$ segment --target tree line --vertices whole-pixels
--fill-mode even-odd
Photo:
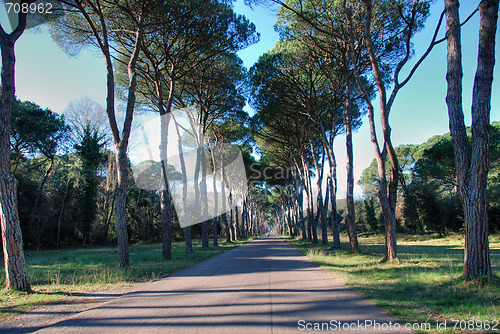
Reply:
[[[463,232],[464,226],[464,215],[458,192],[451,134],[434,136],[424,143],[419,145],[400,145],[395,148],[401,167],[401,177],[398,188],[398,201],[396,211],[396,218],[399,228],[410,233],[418,233],[435,232],[442,236],[450,232]],[[498,180],[499,146],[500,122],[492,122],[490,129],[489,173],[487,185],[488,197],[487,205],[489,229],[491,234],[499,231],[500,227],[498,218],[499,200],[498,195],[500,190]],[[380,224],[379,209],[372,199],[376,197],[376,163],[374,160],[369,167],[365,169],[358,183],[362,186],[366,198],[359,203],[361,215],[360,224],[369,230],[378,232],[384,226]]]
[[[443,233],[447,230],[459,230],[463,226],[465,237],[464,278],[488,280],[492,277],[488,240],[489,222],[495,228],[495,200],[493,195],[488,201],[487,193],[497,191],[491,182],[497,175],[488,178],[488,158],[495,155],[490,144],[490,114],[491,86],[495,55],[494,49],[498,9],[498,0],[484,1],[464,20],[459,19],[459,0],[444,0],[445,9],[441,14],[428,47],[410,67],[409,61],[414,54],[411,38],[422,29],[431,9],[431,1],[378,1],[372,0],[344,1],[294,0],[282,1],[272,0],[280,6],[276,26],[281,38],[273,49],[262,56],[250,71],[252,78],[252,103],[257,112],[254,118],[254,132],[263,151],[263,161],[273,166],[293,171],[288,179],[273,183],[277,229],[319,243],[318,229],[323,244],[328,243],[328,226],[333,234],[333,247],[340,247],[337,195],[337,165],[332,142],[344,133],[347,152],[347,185],[344,221],[352,250],[358,250],[357,223],[360,219],[354,196],[352,134],[366,114],[375,160],[363,176],[362,182],[370,189],[364,210],[370,225],[377,230],[379,214],[385,236],[385,262],[397,259],[397,230],[403,217],[411,231],[433,230]],[[447,102],[450,125],[447,160],[425,160],[443,144],[444,140],[424,153],[422,160],[413,155],[415,147],[393,147],[389,117],[397,96],[435,46],[447,42]],[[478,12],[480,21],[478,62],[473,91],[472,124],[469,131],[465,124],[462,103],[461,29]],[[377,133],[374,100],[379,104],[381,134]],[[455,189],[446,192],[445,179],[454,183]],[[446,25],[446,34],[440,38],[439,33],[441,25]],[[436,174],[440,168],[448,174],[440,179]],[[263,1],[246,1],[255,4]]]
[[[86,97],[70,104],[62,116],[48,109],[44,109],[32,102],[15,100],[12,113],[11,162],[12,171],[18,182],[18,208],[25,249],[52,248],[93,245],[107,245],[117,242],[112,223],[114,216],[113,197],[116,178],[114,153],[108,149],[109,131],[102,125],[106,115],[102,106]],[[128,242],[161,242],[161,224],[160,196],[158,191],[148,189],[136,184],[136,178],[131,177],[127,196]],[[254,234],[257,227],[251,224],[256,220],[244,221],[250,213],[241,206],[230,207],[230,214],[211,221],[213,242],[216,246],[221,232],[231,241]],[[159,183],[161,166],[160,162],[147,160],[140,163],[137,167],[147,166],[151,182]],[[185,234],[179,224],[173,224],[172,238],[177,241],[184,240]],[[170,180],[174,180],[181,174],[170,164],[167,171]],[[195,225],[192,232],[194,236],[202,237],[201,226]],[[243,153],[248,166],[254,162],[247,149]],[[129,176],[134,174],[129,162]]]
[[[132,237],[148,239],[139,230],[149,223],[152,238],[160,237],[163,245],[162,256],[170,258],[176,215],[168,179],[180,177],[184,184],[181,194],[185,214],[198,203],[203,214],[208,212],[208,184],[206,176],[216,164],[231,155],[224,144],[236,144],[242,153],[247,175],[248,194],[230,183],[223,171],[214,181],[211,192],[228,192],[229,214],[220,216],[228,242],[240,236],[264,232],[265,223],[272,221],[276,230],[286,226],[290,234],[328,244],[328,226],[333,233],[333,247],[340,247],[340,219],[337,206],[337,167],[333,143],[339,134],[345,134],[347,157],[346,227],[352,249],[358,250],[356,203],[354,197],[354,163],[352,135],[366,114],[376,159],[375,189],[386,240],[385,262],[397,259],[397,206],[401,191],[418,185],[400,184],[405,175],[398,151],[392,143],[389,116],[398,93],[408,82],[435,45],[446,42],[448,46],[447,97],[458,196],[462,207],[466,242],[465,249],[464,278],[488,279],[492,276],[488,244],[487,161],[490,154],[489,119],[498,0],[484,0],[466,20],[459,20],[459,0],[447,0],[429,47],[404,76],[400,75],[413,55],[412,37],[424,27],[432,2],[423,0],[387,1],[372,0],[344,1],[299,0],[269,1],[280,5],[277,26],[281,38],[274,49],[264,54],[246,75],[236,52],[256,42],[259,38],[254,25],[244,17],[233,12],[230,1],[179,0],[171,1],[150,0],[146,1],[71,0],[57,2],[61,15],[55,15],[49,24],[54,39],[67,54],[75,55],[85,46],[101,53],[105,63],[107,96],[104,114],[110,132],[104,135],[92,121],[80,123],[78,139],[67,153],[62,155],[18,145],[16,150],[13,107],[28,102],[15,101],[14,65],[15,57],[14,46],[28,24],[28,13],[18,13],[18,26],[10,33],[0,28],[2,59],[0,175],[3,244],[7,287],[21,290],[30,290],[24,262],[20,215],[26,223],[29,242],[42,244],[32,229],[43,229],[52,224],[52,243],[71,242],[86,243],[108,238],[117,244],[119,266],[129,265],[128,244]],[[147,162],[151,171],[156,171],[161,184],[155,191],[136,188],[130,173],[129,151],[135,112],[146,110],[156,112],[161,120],[160,163]],[[480,38],[473,98],[471,136],[466,133],[461,100],[461,29],[476,12],[480,13]],[[182,146],[188,142],[196,148],[194,192],[189,192],[183,171],[187,168]],[[169,163],[167,151],[170,131],[176,131],[182,175]],[[17,165],[26,180],[24,212],[18,211],[17,182],[12,172]],[[200,226],[203,247],[208,247],[210,223],[215,244],[218,224],[206,219]],[[172,110],[185,110],[190,126],[181,133],[182,126],[173,115]],[[78,214],[72,232],[64,231],[62,223],[70,212]],[[409,210],[406,215],[425,228],[427,223],[420,210]],[[250,118],[243,110],[247,90],[257,114]],[[39,209],[47,199],[57,203],[46,216]],[[379,102],[381,135],[377,133],[374,98]],[[46,112],[46,116],[59,124],[61,139],[67,131],[58,117]],[[190,225],[184,229],[187,252],[191,251],[191,229]],[[103,139],[108,135],[111,151],[102,158]],[[256,143],[262,156],[258,163],[251,153]],[[367,202],[366,207],[372,218],[376,210],[374,202]],[[446,21],[446,37],[438,38],[439,28]],[[275,177],[265,177],[271,168]],[[76,189],[80,195],[68,197]],[[264,0],[249,0],[253,5]],[[419,194],[415,187],[409,194]],[[122,111],[116,101],[124,103]]]
[[[177,218],[172,209],[172,198],[166,183],[168,174],[175,174],[167,160],[168,122],[179,126],[171,114],[174,109],[194,110],[194,123],[199,124],[206,141],[197,144],[212,151],[231,143],[239,145],[247,162],[252,160],[250,138],[246,133],[245,123],[248,117],[243,110],[246,81],[245,70],[236,52],[256,42],[259,37],[254,25],[243,16],[233,12],[230,1],[53,1],[60,12],[48,22],[53,38],[65,52],[74,56],[84,47],[93,48],[101,54],[105,62],[107,98],[103,113],[109,132],[101,133],[102,119],[96,121],[82,116],[90,110],[85,106],[77,106],[71,123],[78,139],[65,153],[57,143],[47,156],[35,142],[29,132],[25,141],[35,149],[17,146],[14,139],[24,131],[24,124],[16,129],[14,109],[28,105],[46,117],[40,124],[53,123],[58,127],[57,136],[40,133],[40,137],[61,144],[69,131],[60,117],[29,102],[16,101],[14,79],[15,43],[25,30],[29,18],[27,13],[18,13],[18,26],[10,33],[0,28],[0,43],[2,47],[2,204],[2,230],[7,287],[20,290],[30,290],[23,252],[22,225],[28,247],[111,242],[118,244],[118,265],[125,267],[129,265],[128,241],[162,240],[164,258],[171,258],[171,243],[180,233],[173,223]],[[134,186],[127,152],[130,146],[133,117],[137,110],[155,111],[160,116],[162,131],[159,179],[164,185],[157,191],[148,191]],[[220,219],[228,241],[262,232],[266,217],[259,204],[235,199],[237,190],[227,184],[231,206]],[[201,223],[202,246],[208,247],[209,227],[212,222],[214,241],[217,245],[219,219]],[[191,226],[183,230],[186,242],[186,250],[191,252]],[[200,182],[196,196],[206,196],[207,189],[204,177]],[[226,189],[225,175],[218,175],[222,192]],[[21,181],[17,198],[17,184],[10,166]],[[249,198],[259,196],[260,192],[250,189]],[[124,110],[119,109],[117,101],[124,101]],[[123,114],[123,124],[119,125],[118,114]],[[109,146],[104,145],[107,136]],[[36,1],[21,1],[30,4]],[[11,139],[14,144],[11,152]]]

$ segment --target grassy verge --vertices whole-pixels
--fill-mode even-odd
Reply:
[[[185,268],[245,243],[249,239],[233,243],[226,243],[221,240],[218,248],[202,249],[200,240],[193,240],[193,252],[186,255],[184,243],[174,243],[172,250],[173,260],[164,260],[161,255],[161,244],[141,245],[130,246],[130,267],[124,269],[117,266],[117,251],[115,247],[34,251],[26,251],[26,258],[28,273],[33,292],[27,293],[8,290],[4,288],[0,290],[0,321],[37,306],[47,305],[70,300],[78,295],[118,288],[124,288],[132,282],[146,282],[169,274],[179,269]],[[1,274],[0,286],[5,286],[5,277]],[[0,266],[0,271],[4,272],[4,267]]]
[[[461,324],[463,329],[472,319],[474,331],[467,329],[462,332],[491,332],[483,330],[476,330],[488,320],[491,324],[496,321],[496,329],[500,332],[500,272],[500,236],[490,236],[491,260],[496,277],[492,282],[482,286],[475,282],[466,282],[461,279],[463,268],[463,236],[456,235],[443,238],[410,236],[398,238],[398,248],[399,260],[395,263],[381,263],[384,251],[384,236],[359,237],[361,252],[355,254],[347,250],[349,246],[346,236],[342,237],[342,250],[332,250],[330,246],[312,245],[310,242],[284,237],[287,242],[351,287],[363,294],[383,308],[387,310],[403,323],[420,324],[429,323],[432,329],[418,332],[458,333],[460,322],[454,330],[436,330],[436,324],[446,321],[448,328],[455,326],[454,320],[465,320]]]

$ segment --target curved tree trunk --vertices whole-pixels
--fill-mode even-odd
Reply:
[[[397,196],[397,184],[399,177],[399,168],[397,158],[391,142],[391,129],[389,125],[389,116],[390,108],[387,104],[387,98],[385,84],[379,66],[379,62],[376,55],[371,40],[372,24],[372,15],[373,5],[372,0],[365,0],[366,9],[364,33],[366,47],[370,58],[370,62],[379,94],[381,116],[380,116],[383,135],[384,140],[383,151],[381,151],[376,134],[374,116],[374,110],[371,99],[360,81],[360,75],[355,65],[353,68],[357,84],[366,102],[370,129],[371,141],[374,147],[375,154],[378,168],[379,186],[379,190],[378,195],[383,214],[385,227],[386,249],[384,261],[393,261],[397,256],[396,231],[396,226],[395,211],[391,208],[395,207]],[[392,167],[392,181],[389,187],[389,195],[388,192],[385,164],[388,153]],[[350,41],[351,47],[351,58],[354,59],[353,41]]]

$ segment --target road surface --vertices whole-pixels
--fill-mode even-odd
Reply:
[[[395,325],[394,320],[376,306],[334,279],[327,273],[278,238],[270,236],[261,238],[184,270],[164,279],[148,284],[140,290],[133,292],[40,330],[35,333],[217,333],[298,333],[322,330],[337,333],[404,333],[404,326]]]

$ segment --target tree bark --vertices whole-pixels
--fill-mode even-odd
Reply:
[[[160,116],[160,124],[161,132],[160,136],[161,146],[160,156],[162,169],[161,171],[162,185],[162,189],[160,199],[161,223],[162,227],[162,257],[166,259],[172,259],[172,206],[171,195],[169,187],[167,171],[168,165],[168,155],[167,151],[168,145],[168,131],[170,123],[171,112],[173,101],[173,93],[175,86],[175,81],[171,78],[169,90],[169,96],[167,102],[166,111],[164,108],[164,100],[161,85],[161,79],[157,71],[157,85],[158,109]]]
[[[11,117],[12,109],[15,93],[15,43],[24,31],[26,24],[26,15],[20,14],[18,26],[11,34],[6,34],[2,27],[0,30],[0,43],[2,60],[1,77],[1,87],[0,100],[1,104],[0,123],[0,211],[1,227],[5,270],[6,288],[24,291],[31,291],[27,273],[24,256],[22,236],[18,211],[17,188],[17,182],[11,172],[10,165],[10,149]]]
[[[333,248],[340,248],[340,234],[337,216],[336,196],[337,192],[337,173],[336,169],[337,167],[335,155],[333,149],[333,143],[336,133],[336,124],[335,117],[332,122],[330,132],[330,137],[328,141],[320,119],[318,114],[318,121],[321,126],[322,141],[329,165],[329,171],[327,177],[327,186],[325,202],[325,211],[328,212],[328,204],[331,200],[331,209],[332,213],[330,217],[331,222],[333,242]],[[335,89],[335,88],[332,81],[332,88]]]
[[[311,154],[313,158],[314,167],[316,171],[317,175],[317,185],[318,193],[317,204],[318,202],[317,209],[317,215],[321,220],[322,240],[322,244],[327,244],[328,240],[326,224],[326,216],[325,211],[323,206],[322,183],[323,174],[322,171],[322,165],[320,169],[320,166],[314,150],[313,140],[309,125],[307,125],[309,144],[310,144]],[[316,219],[313,227],[317,232],[317,221]]]
[[[170,191],[168,186],[161,191],[161,202],[160,207],[161,211],[162,231],[162,257],[166,259],[172,259],[172,226],[171,203],[171,198]],[[166,172],[163,171],[165,168],[162,160],[162,174]]]
[[[480,3],[479,8],[481,13],[479,38],[478,61],[473,90],[472,113],[472,141],[470,149],[467,136],[462,104],[462,70],[461,37],[458,0],[445,0],[445,7],[447,26],[447,77],[448,87],[446,101],[448,108],[450,130],[454,149],[458,188],[464,209],[465,241],[464,279],[472,279],[489,280],[492,276],[488,237],[487,194],[487,188],[491,92],[495,59],[495,38],[497,26],[499,4],[499,0],[485,0]]]
[[[104,194],[103,211],[103,215],[105,227],[101,242],[102,246],[107,243],[109,230],[109,225],[113,211],[115,198],[114,189],[112,191],[111,188],[115,186],[111,184],[115,183],[114,182],[113,177],[114,177],[113,172],[117,170],[113,165],[113,154],[109,152],[108,159],[108,163],[106,168],[107,172],[106,178],[106,182]],[[109,203],[111,199],[111,204]]]
[[[91,3],[82,4],[82,2],[76,2],[74,5],[84,17],[88,24],[104,57],[107,76],[107,87],[106,110],[111,129],[114,144],[117,173],[117,183],[115,195],[115,211],[116,227],[118,250],[118,261],[120,267],[127,267],[129,263],[127,222],[126,209],[126,201],[128,186],[128,166],[127,151],[129,138],[131,129],[136,98],[135,93],[137,82],[136,66],[140,51],[143,33],[144,6],[138,15],[137,20],[138,24],[132,53],[127,67],[129,80],[127,94],[127,104],[123,129],[121,135],[118,128],[115,111],[115,79],[108,34],[109,32],[104,12],[101,9],[100,4],[97,6]],[[97,22],[91,17],[87,9],[86,5],[90,6],[92,11],[98,18]]]
[[[117,184],[115,198],[115,208],[116,228],[118,256],[119,267],[127,267],[129,263],[128,236],[126,208],[126,201],[128,186],[128,171],[126,150],[120,149],[116,155],[118,169],[117,172]]]
[[[207,159],[204,147],[204,143],[198,143],[202,148],[201,152],[202,174],[202,178],[200,186],[201,194],[202,216],[204,217],[204,221],[201,223],[202,227],[202,248],[209,248],[209,223],[206,219],[208,216],[208,204],[207,181]]]
[[[236,241],[240,239],[241,239],[241,230],[240,226],[239,215],[238,206],[236,205],[234,206],[235,214],[235,221],[236,237]]]
[[[212,146],[209,141],[212,162],[213,168],[213,181],[214,203],[214,217],[212,220],[213,247],[218,247],[218,202],[217,179],[217,165],[215,157],[215,151],[214,153],[215,147],[216,145]]]
[[[242,201],[242,205],[241,220],[241,228],[242,238],[247,238],[247,232],[246,213],[246,201],[245,197]]]
[[[346,143],[347,161],[346,165],[347,173],[347,190],[346,194],[347,206],[347,226],[351,249],[356,251],[359,249],[356,228],[354,197],[354,160],[353,153],[352,130],[352,123],[351,119],[352,115],[352,90],[349,69],[348,71],[349,66],[346,59],[344,59],[344,71],[346,83],[346,97],[344,113],[343,114],[344,126],[346,134]]]
[[[298,210],[298,223],[300,226],[301,236],[302,240],[306,240],[307,236],[305,222],[303,208],[303,190],[299,183],[300,181],[300,177],[293,176],[294,180],[294,181],[296,193],[296,203]]]
[[[226,238],[226,242],[231,242],[231,237],[230,230],[227,217],[226,198],[226,193],[225,195],[226,188],[225,181],[224,176],[225,178],[225,171],[224,160],[223,156],[224,152],[220,152],[221,156],[220,162],[221,168],[221,180],[222,208],[222,218],[225,230]]]
[[[378,195],[384,219],[385,231],[386,249],[384,261],[392,261],[397,257],[396,226],[395,211],[390,208],[395,208],[395,204],[397,197],[397,185],[399,172],[399,168],[397,158],[391,142],[391,129],[389,125],[389,115],[390,109],[387,104],[387,98],[385,86],[374,49],[371,41],[372,5],[372,0],[365,0],[366,10],[365,18],[364,37],[365,42],[375,80],[379,93],[382,131],[384,139],[383,151],[380,150],[376,134],[374,116],[374,110],[371,99],[360,81],[360,75],[355,65],[353,68],[356,78],[357,84],[366,102],[370,127],[371,141],[374,147],[378,167],[379,187]],[[392,176],[393,182],[389,185],[389,195],[385,164],[387,153],[389,153],[392,169]],[[354,60],[353,53],[353,42],[351,37],[351,56]]]
[[[230,237],[230,241],[232,242],[236,241],[236,232],[234,223],[233,208],[233,198],[232,191],[230,188],[229,197],[228,195],[229,203],[229,217]]]
[[[193,252],[192,239],[191,226],[189,226],[184,228],[185,239],[185,243],[186,253],[190,253]]]
[[[181,135],[179,130],[179,126],[178,122],[174,119],[176,132],[177,134],[178,148],[179,162],[180,160],[182,179],[182,196],[184,212],[184,219],[186,223],[187,221],[187,226],[183,228],[185,236],[185,241],[186,253],[192,252],[192,237],[191,233],[192,213],[189,206],[187,201],[188,197],[188,187],[187,174]],[[198,164],[198,158],[195,164]],[[197,180],[195,179],[194,183],[196,184]],[[199,167],[197,165],[196,169]]]
[[[318,243],[317,237],[317,233],[314,233],[313,222],[314,224],[313,211],[313,203],[311,187],[311,182],[310,177],[309,166],[305,157],[303,150],[302,149],[300,154],[303,172],[304,184],[306,193],[307,211],[307,239],[314,243]]]
[[[499,0],[485,0],[480,3],[480,30],[477,67],[473,89],[472,114],[472,125],[473,147],[471,161],[471,171],[469,206],[474,209],[466,211],[465,228],[465,253],[464,276],[467,279],[483,278],[490,279],[492,274],[489,249],[488,234],[487,191],[488,163],[490,141],[489,138],[492,84],[495,61],[495,38],[497,27],[499,4]],[[473,217],[467,218],[468,214]]]

